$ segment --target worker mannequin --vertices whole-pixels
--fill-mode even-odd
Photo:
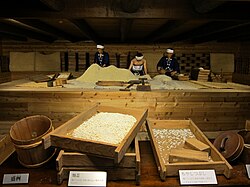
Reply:
[[[94,62],[95,63],[101,66],[101,67],[105,67],[109,66],[110,62],[109,61],[109,55],[108,53],[104,51],[104,46],[102,45],[97,45],[97,50],[99,50],[95,53]]]
[[[138,75],[140,76],[145,75],[147,74],[147,70],[146,61],[144,58],[143,54],[141,53],[137,53],[135,57],[135,58],[132,59],[130,64],[129,69],[133,74]]]
[[[171,77],[175,79],[178,75],[180,72],[179,65],[176,58],[174,58],[174,50],[172,48],[168,48],[166,51],[166,55],[163,56],[157,64],[157,70],[159,74],[164,74]]]

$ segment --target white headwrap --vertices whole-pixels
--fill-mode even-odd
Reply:
[[[140,61],[141,60],[142,60],[144,56],[135,56],[136,60]]]
[[[102,45],[97,45],[97,49],[104,49],[104,46]]]
[[[167,49],[166,52],[168,53],[172,53],[170,54],[174,53],[174,50],[172,49]]]

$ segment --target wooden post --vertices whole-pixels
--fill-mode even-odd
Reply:
[[[118,64],[116,64],[119,69],[120,67],[120,54],[116,53],[116,63]]]
[[[64,70],[67,71],[68,71],[69,60],[68,57],[68,52],[65,52],[64,55],[64,59],[65,63],[64,66],[65,64]]]
[[[79,71],[79,55],[77,51],[75,54],[75,62],[76,62],[75,66],[75,70],[76,72]]]
[[[86,52],[86,68],[87,70],[90,65],[90,57],[88,52]]]
[[[130,61],[131,56],[130,51],[127,56],[127,67],[125,68],[129,68],[130,64],[131,59]]]

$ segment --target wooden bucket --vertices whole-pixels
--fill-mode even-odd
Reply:
[[[13,143],[15,147],[18,157],[19,163],[26,167],[32,168],[37,167],[38,167],[44,164],[50,160],[53,156],[54,155],[56,150],[53,148],[44,149],[42,142],[42,137],[47,134],[53,130],[52,122],[48,117],[41,115],[34,115],[36,116],[31,116],[24,118],[19,121],[18,121],[11,127],[10,132],[10,136]]]

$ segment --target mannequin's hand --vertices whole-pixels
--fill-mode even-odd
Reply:
[[[171,74],[172,77],[174,75],[178,72],[176,71],[172,71]]]

